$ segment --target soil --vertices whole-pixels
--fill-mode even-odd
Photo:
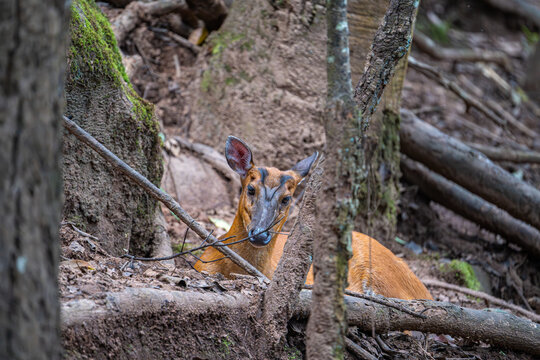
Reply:
[[[464,260],[473,266],[486,292],[510,302],[526,307],[538,306],[540,295],[540,263],[504,239],[483,229],[423,196],[416,186],[403,182],[398,227],[398,239],[381,242],[406,261],[419,278],[436,278],[463,286],[456,277],[442,274],[439,266],[454,259]],[[212,359],[217,358],[259,358],[250,345],[256,340],[249,330],[254,324],[242,314],[231,314],[219,319],[212,314],[196,319],[164,313],[146,318],[114,319],[114,327],[109,324],[90,330],[83,326],[63,333],[67,358],[149,358],[161,353],[160,358]],[[191,267],[195,258],[175,258],[174,265],[151,262],[134,262],[109,256],[99,245],[99,240],[82,236],[68,223],[61,227],[62,243],[62,260],[59,277],[62,302],[88,298],[99,299],[105,292],[116,291],[129,287],[150,287],[169,290],[218,292],[247,290],[259,291],[259,285],[248,279],[229,280],[196,272]],[[179,45],[160,30],[168,27],[168,17],[148,19],[132,32],[122,50],[127,57],[137,55],[142,56],[143,64],[131,77],[134,88],[141,96],[154,103],[166,139],[176,135],[190,138],[192,117],[197,115],[197,105],[188,91],[200,80],[212,51],[203,44],[200,56]],[[513,86],[522,78],[528,48],[527,41],[517,20],[477,2],[472,10],[448,1],[425,0],[421,4],[417,27],[430,34],[428,14],[437,16],[450,24],[444,47],[472,47],[503,50],[511,59],[511,72],[494,66],[494,71]],[[524,146],[540,150],[540,141],[527,137],[513,129],[501,129],[472,109],[467,109],[463,102],[452,93],[410,68],[404,84],[402,106],[415,112],[425,120],[451,136],[467,141],[518,148]],[[220,236],[226,231],[215,224],[222,220],[230,224],[234,218],[235,202],[226,194],[227,180],[208,163],[193,154],[184,154],[189,160],[182,160],[186,165],[171,172],[198,170],[189,186],[176,187],[170,180],[170,167],[166,166],[163,186],[199,221]],[[469,359],[531,359],[533,357],[457,338],[453,344],[444,343],[432,335],[421,339],[399,333],[382,335],[384,341],[397,352],[385,355],[373,337],[355,330],[359,343],[374,355],[400,359],[464,358]],[[529,105],[523,102],[517,103],[483,75],[476,64],[436,61],[413,47],[412,56],[439,68],[469,91],[476,91],[481,98],[494,100],[532,129],[540,134],[540,123]],[[174,252],[184,248],[194,247],[201,241],[181,223],[163,207]],[[303,358],[304,323],[292,321],[285,349],[276,358]],[[431,288],[434,299],[477,309],[487,307],[484,302],[450,290]],[[540,187],[540,165],[502,163],[505,168],[536,187]],[[265,154],[263,158],[275,159],[277,154],[272,145],[257,143],[254,150]],[[102,4],[104,13],[112,20],[122,11]],[[312,138],[303,150],[307,155],[320,140]],[[242,113],[242,106],[231,102],[230,113]],[[224,190],[214,192],[205,191],[214,184]],[[117,345],[102,340],[114,336]],[[133,352],[122,347],[127,343],[134,345]],[[223,144],[211,144],[220,152]],[[167,344],[158,350],[157,340]],[[160,338],[148,335],[148,331],[158,333]],[[140,335],[139,329],[153,328]],[[479,126],[472,130],[469,121]],[[211,332],[206,324],[212,324]]]

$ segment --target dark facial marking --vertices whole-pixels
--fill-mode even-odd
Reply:
[[[293,179],[293,177],[289,175],[282,175],[280,179],[280,185],[283,186],[288,180]]]
[[[266,179],[268,175],[268,171],[264,168],[258,168],[259,173],[260,171],[261,177],[261,183],[264,185]]]

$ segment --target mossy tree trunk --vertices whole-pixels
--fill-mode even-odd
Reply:
[[[355,229],[381,241],[393,239],[395,235],[399,200],[399,180],[400,176],[399,163],[399,134],[401,94],[407,67],[407,54],[399,61],[392,79],[385,89],[382,98],[366,132],[364,145],[366,162],[368,170],[361,200],[365,205],[360,211],[356,219]],[[351,31],[350,45],[351,51],[351,65],[353,84],[358,82],[363,73],[367,55],[378,27],[382,20],[391,0],[350,0],[348,4],[348,19]]]
[[[67,37],[68,13],[63,0],[47,1],[8,0],[1,3],[0,10],[0,225],[0,359],[61,359],[60,332],[60,318],[57,277],[59,260],[58,229],[62,208],[61,153],[63,99],[62,95]]]
[[[153,105],[140,98],[133,89],[125,72],[113,33],[107,20],[93,0],[75,0],[71,8],[71,43],[68,58],[68,72],[66,84],[67,115],[122,159],[154,183],[159,186],[162,174],[162,162],[160,148],[159,126],[154,115]],[[157,203],[141,189],[115,170],[94,152],[66,132],[64,144],[64,191],[65,195],[64,218],[98,237],[105,249],[116,255],[123,253],[126,248],[130,253],[150,255],[156,231],[155,219],[157,212]]]

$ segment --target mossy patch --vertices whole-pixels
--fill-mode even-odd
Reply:
[[[75,0],[71,7],[71,43],[68,58],[70,80],[75,84],[88,87],[90,81],[99,83],[103,81],[111,81],[123,90],[132,105],[132,110],[135,114],[137,119],[149,129],[153,135],[157,137],[159,133],[159,126],[154,117],[154,105],[139,97],[133,88],[123,65],[117,42],[108,20],[93,0]]]
[[[454,259],[449,263],[440,265],[440,271],[444,274],[449,275],[459,282],[460,284],[465,286],[473,290],[477,290],[478,291],[482,289],[481,285],[478,279],[475,274],[474,270],[471,265],[464,261]]]

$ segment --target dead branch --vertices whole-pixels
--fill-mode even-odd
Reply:
[[[470,191],[480,196],[519,219],[535,227],[540,230],[540,191],[520,180],[492,162],[481,153],[467,146],[458,140],[444,134],[432,126],[424,122],[409,111],[401,109],[402,124],[400,132],[401,151],[409,157],[421,162],[433,170]]]
[[[488,306],[495,305],[504,307],[515,311],[521,314],[529,319],[538,323],[540,323],[540,315],[534,313],[514,304],[509,303],[503,300],[490,295],[483,292],[477,291],[463,287],[433,279],[423,280],[424,284],[429,287],[438,287],[447,289],[455,291],[469,295],[478,298],[485,300],[488,304]]]
[[[452,91],[466,103],[467,107],[474,107],[499,126],[504,126],[508,123],[516,128],[526,135],[533,138],[537,135],[535,132],[527,127],[509,114],[505,113],[504,119],[499,116],[487,105],[465,90],[456,83],[450,80],[441,72],[437,69],[429,65],[419,61],[413,57],[409,55],[409,64],[413,69],[417,70],[429,78],[438,82],[447,89]]]
[[[504,211],[458,185],[431,171],[419,163],[402,156],[401,161],[401,169],[406,180],[419,186],[421,191],[433,200],[483,227],[488,230],[501,235],[510,241],[518,245],[534,256],[540,257],[540,231],[514,218]]]
[[[415,45],[422,51],[436,59],[448,61],[489,62],[497,63],[506,69],[510,71],[510,61],[508,57],[505,53],[498,51],[493,51],[482,49],[455,49],[443,47],[435,43],[432,39],[418,31],[415,31],[413,39]]]
[[[345,296],[348,323],[364,330],[372,330],[372,325],[379,334],[393,330],[413,330],[431,333],[443,333],[467,338],[474,341],[482,340],[498,347],[527,352],[534,355],[540,355],[540,325],[506,312],[490,310],[473,310],[450,304],[432,301],[409,301],[393,299],[389,300],[427,315],[426,319],[415,317],[391,308],[361,299]],[[142,316],[159,321],[160,316],[147,316],[154,314],[165,314],[172,316],[177,313],[184,317],[196,318],[205,313],[228,314],[234,311],[245,315],[247,320],[254,317],[252,304],[258,302],[259,298],[236,292],[214,293],[169,291],[145,288],[128,288],[120,292],[109,292],[93,300],[88,299],[74,300],[61,305],[61,314],[63,333],[71,328],[78,329],[73,336],[86,337],[84,331],[89,331],[99,323],[101,332],[106,324],[116,325],[114,320],[120,318],[135,319]],[[296,316],[305,319],[309,316],[311,305],[311,291],[302,289],[295,312]],[[114,335],[100,340],[106,342],[116,342]]]
[[[170,31],[168,31],[167,35],[176,42],[182,46],[185,47],[190,50],[195,54],[197,54],[201,51],[200,47],[194,44],[193,44],[189,41],[181,36],[174,33]]]
[[[540,152],[529,150],[518,150],[507,148],[489,146],[481,144],[467,142],[466,145],[467,145],[481,152],[489,158],[494,161],[506,161],[516,163],[540,163]]]
[[[520,16],[531,21],[538,27],[540,27],[540,8],[532,2],[525,0],[483,0],[492,6],[497,8],[503,11],[515,14]]]
[[[350,338],[346,337],[345,339],[345,343],[348,351],[349,351],[359,358],[365,360],[374,360],[378,359],[353,341]]]
[[[127,5],[123,12],[119,15],[111,25],[119,46],[123,43],[128,34],[136,27],[145,16],[161,16],[174,11],[190,11],[185,0],[161,0],[147,3],[143,3],[138,1],[134,1]]]
[[[165,205],[192,230],[203,239],[207,239],[218,250],[243,269],[248,273],[268,281],[266,276],[217,239],[200,224],[193,219],[172,197],[161,190],[139,173],[130,167],[70,119],[64,116],[64,127],[71,133],[84,143],[93,149],[101,156],[117,169],[146,191],[153,197]]]

